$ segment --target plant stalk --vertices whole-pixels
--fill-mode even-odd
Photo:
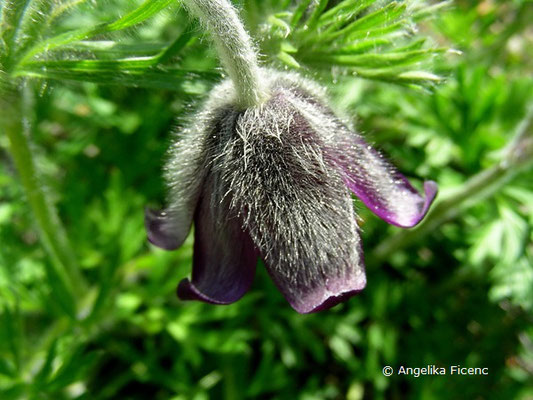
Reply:
[[[533,160],[533,104],[528,109],[526,117],[517,129],[510,142],[502,151],[501,159],[493,166],[480,172],[469,179],[459,188],[438,201],[420,225],[414,229],[402,231],[395,235],[390,237],[375,248],[370,258],[376,261],[384,260],[391,254],[400,249],[405,248],[431,233],[443,224],[459,216],[461,212],[475,204],[490,197],[497,192],[519,173],[529,166]]]
[[[21,92],[7,83],[4,76],[0,76],[0,92],[3,98],[0,104],[3,110],[0,116],[0,129],[7,135],[10,146],[10,152],[19,175],[26,197],[31,208],[40,233],[40,238],[52,261],[58,275],[66,284],[76,298],[84,294],[87,288],[64,229],[53,206],[47,197],[39,176],[31,151],[29,140],[25,134],[22,107]]]
[[[256,52],[250,37],[246,31],[234,7],[226,0],[183,0],[182,2],[191,13],[199,19],[211,35],[222,63],[234,85],[237,97],[237,104],[243,108],[253,107],[262,104],[267,98],[268,94],[261,78],[261,71],[258,65]]]

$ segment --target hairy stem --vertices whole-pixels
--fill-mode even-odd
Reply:
[[[183,0],[183,4],[187,7],[190,12],[198,18],[210,33],[217,49],[221,61],[232,81],[236,91],[238,104],[244,108],[258,105],[265,101],[267,96],[267,91],[261,80],[261,72],[257,62],[257,56],[251,40],[237,14],[235,9],[228,0]]]
[[[64,230],[55,210],[48,198],[39,177],[30,147],[30,143],[24,132],[21,95],[18,90],[10,87],[5,80],[0,83],[0,95],[4,98],[0,102],[3,114],[0,119],[0,129],[7,135],[10,145],[10,152],[19,175],[29,204],[40,232],[40,237],[46,250],[50,256],[57,273],[76,297],[86,292],[86,286]],[[1,75],[0,80],[4,80]]]
[[[424,220],[417,228],[410,230],[405,230],[389,238],[376,247],[371,255],[372,259],[377,261],[385,259],[396,251],[408,246],[431,233],[441,225],[457,217],[466,209],[493,195],[527,166],[531,164],[533,157],[533,104],[529,109],[526,117],[516,131],[508,146],[503,149],[501,160],[491,167],[480,172],[469,179],[459,188],[438,201]]]

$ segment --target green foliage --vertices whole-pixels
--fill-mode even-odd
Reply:
[[[1,0],[0,11],[0,399],[8,399],[322,399],[401,398],[424,399],[524,399],[532,397],[533,338],[533,197],[531,161],[533,102],[533,45],[528,25],[533,17],[531,1],[428,2],[424,1],[335,0],[325,1],[249,0],[237,2],[266,64],[299,71],[327,84],[335,102],[367,137],[386,152],[407,176],[434,179],[440,184],[440,200],[421,228],[399,232],[359,206],[369,285],[359,296],[326,312],[312,315],[296,315],[275,288],[261,265],[251,291],[241,301],[226,307],[179,301],[175,296],[176,283],[191,273],[192,237],[177,252],[164,252],[147,244],[143,224],[143,207],[165,198],[161,169],[172,131],[190,116],[190,105],[203,96],[220,77],[217,61],[200,27],[190,22],[178,2],[113,0],[106,2],[39,0]],[[489,376],[457,377],[382,376],[384,365],[422,367],[427,365],[489,367]],[[43,188],[43,216],[56,214],[65,225],[66,241],[46,242],[52,236],[39,221],[30,197]],[[11,137],[24,128],[31,142],[28,163],[19,163]],[[24,183],[21,170],[34,165],[36,179]]]
[[[298,69],[305,66],[313,72],[323,70],[329,75],[333,67],[338,67],[341,71],[355,76],[404,84],[429,84],[440,81],[442,78],[424,69],[432,58],[446,50],[425,45],[427,37],[416,35],[415,22],[447,6],[449,2],[443,2],[430,6],[423,3],[391,1],[387,4],[374,0],[346,0],[339,2],[320,1],[312,3],[304,0],[290,12],[280,12],[271,14],[267,19],[267,24],[260,37],[264,38],[262,45],[266,52],[271,53],[285,66]]]
[[[42,24],[49,28],[41,32],[41,38],[29,46],[24,43],[18,49],[16,39],[11,48],[5,46],[8,51],[5,69],[11,72],[13,77],[36,77],[50,79],[68,80],[160,89],[174,89],[187,95],[188,91],[184,81],[212,81],[218,74],[208,71],[191,71],[186,68],[163,65],[172,60],[195,41],[191,28],[187,23],[181,34],[171,41],[139,45],[137,37],[132,37],[128,40],[88,40],[96,37],[103,38],[115,31],[126,31],[144,22],[176,2],[169,0],[148,0],[125,15],[113,21],[100,22],[88,27],[67,30],[63,32],[59,29],[52,29],[51,24],[61,17],[66,10],[64,4],[58,3],[52,6],[48,17]],[[74,15],[73,20],[79,19]],[[23,22],[20,29],[24,29]]]

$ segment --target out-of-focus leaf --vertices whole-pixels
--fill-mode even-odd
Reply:
[[[144,2],[141,6],[127,14],[118,20],[111,23],[107,24],[106,31],[115,31],[124,29],[128,28],[132,26],[143,22],[171,4],[174,0],[150,0]]]
[[[57,272],[57,268],[50,264],[55,261],[45,261],[45,266],[47,281],[49,287],[51,299],[53,299],[62,311],[65,314],[74,320],[76,317],[76,301],[75,294],[71,292],[61,276]]]
[[[250,397],[255,398],[259,395],[265,393],[274,393],[286,385],[286,381],[289,379],[285,373],[283,367],[277,363],[274,357],[275,347],[273,343],[269,341],[264,341],[261,350],[262,357],[261,357],[259,365],[247,389],[247,393]],[[263,383],[269,381],[269,386]]]
[[[379,80],[404,84],[422,84],[425,82],[432,82],[436,83],[441,82],[443,78],[430,72],[424,71],[404,71],[392,69],[376,69],[372,70],[357,68],[352,68],[355,75],[368,79]]]
[[[8,387],[3,388],[0,390],[0,394],[2,397],[2,399],[9,400],[18,400],[23,397],[27,395],[26,391],[27,389],[26,384],[22,383],[17,383],[10,385],[5,385]]]
[[[73,8],[82,4],[89,0],[66,0],[59,3],[54,3],[52,11],[47,21],[48,24],[54,24],[55,20],[69,11]]]
[[[320,53],[314,54],[313,61],[329,64],[333,64],[357,67],[373,68],[383,68],[406,65],[418,62],[428,56],[428,54],[435,54],[443,51],[441,50],[431,49],[433,50],[418,50],[403,52],[376,53],[354,54],[347,54],[341,51],[341,54],[337,55],[335,51],[327,53]]]
[[[39,386],[43,386],[51,375],[53,368],[53,362],[56,356],[57,346],[57,342],[55,339],[50,345],[46,355],[46,357],[42,366],[38,372],[33,379],[33,383],[38,391]]]
[[[112,58],[113,56],[128,55],[135,54],[143,56],[152,55],[163,51],[171,44],[167,42],[153,42],[131,43],[125,43],[121,41],[109,40],[87,40],[70,43],[61,47],[62,50],[77,52],[86,52],[88,51],[96,55],[102,55],[103,58]]]
[[[298,63],[296,59],[289,54],[283,51],[280,51],[277,56],[279,60],[280,60],[285,64],[291,67],[296,68],[300,68],[300,64]]]
[[[101,352],[87,352],[83,346],[75,345],[70,351],[69,355],[63,359],[63,363],[47,383],[47,390],[53,392],[58,391],[77,381],[89,372],[101,356]]]
[[[195,92],[188,89],[187,82],[193,79],[197,85],[201,80],[214,79],[218,74],[210,72],[190,71],[174,68],[155,68],[158,64],[163,63],[173,57],[189,44],[192,38],[192,31],[187,29],[175,41],[166,46],[157,48],[153,45],[146,48],[133,47],[127,46],[120,49],[156,51],[156,55],[141,57],[135,57],[120,59],[114,59],[116,43],[112,42],[98,42],[94,45],[89,42],[82,42],[81,49],[97,47],[103,59],[53,60],[34,61],[21,65],[14,75],[31,76],[53,79],[64,79],[78,81],[87,81],[102,84],[121,84],[127,86],[169,89],[194,94]],[[80,49],[75,43],[73,49]],[[203,78],[199,79],[202,74]]]
[[[310,29],[314,28],[320,17],[320,16],[327,6],[328,4],[328,0],[318,0],[318,2],[314,4],[313,10],[311,14],[306,23],[307,28]]]
[[[335,32],[325,36],[321,41],[326,42],[330,42],[334,40],[340,40],[345,42],[361,36],[362,32],[369,33],[367,32],[371,29],[375,30],[377,26],[384,26],[391,25],[391,21],[394,21],[405,12],[406,6],[403,4],[393,1],[386,6],[362,17],[351,23],[347,26]]]
[[[429,18],[433,17],[434,18],[439,15],[443,11],[452,5],[454,3],[450,0],[445,0],[431,5],[427,5],[417,10],[417,9],[413,10],[412,18],[416,22]]]
[[[11,354],[16,370],[20,368],[23,346],[23,335],[21,323],[21,317],[19,308],[16,305],[12,311],[8,306],[4,305],[1,317],[0,336],[6,345]]]
[[[470,249],[470,261],[474,264],[480,264],[489,257],[500,254],[502,246],[504,231],[504,227],[501,220],[497,220],[483,227],[475,243]]]
[[[506,299],[510,300],[514,304],[520,306],[525,310],[529,312],[533,311],[533,257],[525,256],[511,265],[502,263],[496,265],[490,274],[493,281],[494,282],[489,293],[491,300],[497,302]]]
[[[23,69],[27,71],[30,70],[32,71],[41,70],[45,71],[50,70],[61,70],[77,72],[83,72],[87,73],[103,71],[115,71],[119,72],[125,70],[131,71],[138,70],[144,70],[154,65],[156,61],[156,57],[133,57],[135,58],[130,58],[114,60],[96,60],[92,59],[84,60],[55,60],[39,61],[28,63]]]
[[[389,45],[392,43],[390,39],[380,38],[375,39],[360,40],[348,45],[335,49],[334,52],[324,54],[344,54],[355,55],[366,52],[366,51],[375,49],[381,46]]]
[[[15,51],[14,58],[16,58],[35,42],[39,40],[42,32],[46,27],[46,22],[50,14],[54,4],[54,0],[41,0],[37,1],[28,1],[23,14],[20,19],[16,35],[14,39],[15,43]]]
[[[295,27],[300,21],[311,1],[312,0],[302,0],[298,5],[294,11],[293,14],[291,21],[291,26]]]
[[[353,356],[353,351],[352,347],[349,342],[345,339],[337,335],[330,338],[329,342],[329,346],[336,356],[345,362],[348,362]]]
[[[15,372],[13,366],[6,359],[2,358],[0,358],[0,374],[8,377],[12,378],[15,376]]]
[[[115,21],[110,23],[105,23],[92,27],[67,32],[40,42],[28,50],[20,62],[23,64],[29,60],[34,56],[44,51],[49,51],[60,46],[73,42],[81,40],[85,40],[97,35],[103,34],[128,28],[144,21],[151,17],[169,5],[173,0],[146,0],[141,6]]]
[[[339,72],[344,71],[366,79],[385,81],[407,85],[429,86],[442,79],[436,74],[422,70],[433,61],[434,56],[444,53],[445,49],[439,49],[425,44],[425,38],[414,35],[412,12],[416,9],[422,19],[428,16],[426,3],[417,5],[406,2],[389,2],[380,6],[373,0],[356,1],[344,0],[326,7],[326,2],[319,2],[308,7],[299,6],[293,11],[290,29],[286,29],[283,38],[290,42],[293,50],[287,53],[282,44],[274,44],[269,35],[265,41],[265,48],[271,47],[276,49],[273,53],[285,66],[296,69],[307,66],[313,69],[321,69],[328,71],[334,66],[339,68]],[[270,21],[273,33],[282,23]],[[403,67],[397,69],[391,67]]]
[[[529,229],[526,221],[510,208],[506,206],[502,206],[500,209],[502,224],[504,228],[503,247],[503,252],[498,255],[499,261],[500,262],[507,265],[511,265],[517,261],[523,254],[529,239]]]
[[[206,88],[218,77],[218,73],[198,71],[192,71],[169,67],[159,68],[148,68],[153,61],[149,60],[104,61],[96,60],[86,60],[82,62],[67,60],[63,60],[59,62],[35,62],[20,69],[17,73],[22,76],[29,76],[47,79],[66,80],[84,82],[91,82],[103,85],[117,85],[158,89],[164,89],[187,93],[197,94],[189,89],[188,82],[193,81],[197,85],[201,82],[206,83]],[[133,69],[125,68],[126,64]]]
[[[377,0],[345,0],[323,13],[320,17],[318,26],[320,27],[329,25],[328,30],[332,30],[338,28],[338,24],[346,23],[348,21],[354,16],[359,14],[373,4]]]
[[[22,17],[30,2],[30,0],[6,0],[2,2],[0,12],[0,55],[5,55],[6,51],[12,53],[15,45],[14,42],[17,32],[21,29]]]
[[[184,29],[184,30],[180,36],[158,54],[157,58],[158,63],[164,63],[166,62],[178,54],[186,47],[192,42],[194,42],[195,38],[192,28],[189,26]]]

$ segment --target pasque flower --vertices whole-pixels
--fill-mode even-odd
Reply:
[[[214,88],[202,109],[192,120],[170,151],[166,172],[169,189],[168,206],[162,211],[147,210],[145,220],[149,241],[167,250],[178,248],[186,238],[194,221],[194,250],[192,276],[178,285],[178,297],[218,304],[229,304],[241,298],[249,288],[253,279],[258,258],[262,259],[273,281],[294,309],[303,314],[328,308],[361,291],[366,284],[362,249],[351,192],[377,215],[389,223],[403,227],[415,226],[426,213],[437,192],[436,183],[429,181],[424,184],[425,195],[421,196],[399,172],[330,109],[322,87],[293,74],[258,68],[251,73],[260,76],[260,90],[243,94],[230,71],[230,78]],[[201,16],[205,2],[199,1],[191,9]]]

